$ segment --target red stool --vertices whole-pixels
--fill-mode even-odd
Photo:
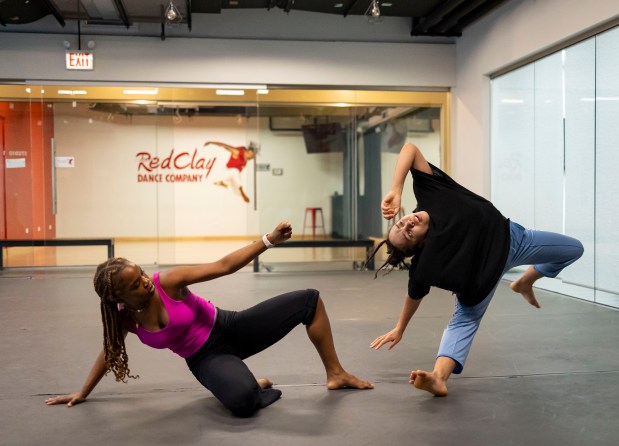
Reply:
[[[303,231],[303,238],[305,235],[305,229],[311,227],[312,229],[312,237],[316,239],[316,229],[321,228],[323,232],[323,236],[325,233],[325,229],[323,212],[322,207],[307,207],[305,210],[304,222]],[[320,213],[320,220],[321,224],[317,226],[317,213]],[[311,225],[307,225],[307,219],[308,215],[311,215]]]

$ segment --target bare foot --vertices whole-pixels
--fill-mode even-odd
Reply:
[[[327,376],[327,389],[332,390],[347,388],[362,389],[372,389],[375,387],[371,383],[360,379],[344,371],[337,374],[331,374]]]
[[[257,381],[259,385],[262,389],[270,388],[273,386],[273,382],[270,380],[266,378],[258,378]]]
[[[245,194],[242,187],[239,187],[239,191],[241,195],[243,200],[247,203],[251,202],[250,201],[249,197]]]
[[[536,298],[533,289],[532,285],[527,284],[519,279],[510,284],[510,288],[515,292],[520,293],[527,302],[533,306],[537,308],[541,308],[541,307]]]
[[[447,396],[447,387],[445,381],[437,378],[433,373],[420,370],[411,371],[409,382],[419,389],[427,391],[436,396]]]

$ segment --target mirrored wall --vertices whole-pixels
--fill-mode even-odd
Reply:
[[[434,163],[448,169],[443,161],[448,147],[447,121],[449,100],[448,92],[417,92],[269,89],[264,86],[247,86],[174,88],[162,86],[0,85],[0,142],[2,146],[0,238],[4,240],[113,239],[116,254],[142,264],[174,264],[212,261],[272,230],[281,220],[292,222],[295,240],[350,240],[382,238],[389,224],[380,216],[380,201],[390,183],[398,152],[406,141],[416,142]],[[271,251],[260,257],[265,270],[288,268],[309,269],[350,268],[365,261],[365,248],[297,248]],[[14,247],[2,249],[4,267],[95,265],[106,256],[105,247],[84,245],[65,247]],[[412,210],[415,203],[404,203],[405,210]]]

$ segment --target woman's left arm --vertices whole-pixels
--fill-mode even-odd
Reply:
[[[248,264],[267,249],[266,243],[262,239],[231,253],[214,262],[200,265],[175,267],[169,270],[160,273],[159,277],[163,287],[169,289],[179,289],[192,284],[206,281],[234,273]],[[278,244],[290,239],[292,232],[292,228],[289,222],[282,222],[270,233],[265,235],[268,243],[272,245]]]

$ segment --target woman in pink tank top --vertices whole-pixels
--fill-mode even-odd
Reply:
[[[309,289],[290,292],[267,300],[243,311],[228,311],[217,308],[211,303],[192,293],[187,286],[211,280],[233,273],[245,266],[271,246],[285,241],[291,237],[292,229],[289,223],[283,221],[269,234],[265,234],[261,240],[231,253],[215,262],[202,265],[175,267],[149,277],[140,267],[123,258],[112,258],[98,266],[94,279],[95,290],[101,299],[101,309],[104,328],[104,347],[96,359],[82,389],[70,394],[46,399],[46,404],[51,405],[64,403],[70,406],[83,402],[103,377],[111,371],[118,381],[127,382],[127,378],[136,378],[129,369],[125,341],[128,332],[135,333],[142,342],[154,348],[167,348],[184,358],[195,377],[236,416],[249,416],[279,399],[281,391],[272,387],[273,383],[268,379],[256,379],[243,360],[273,345],[299,324],[305,324],[308,335],[317,350],[325,368],[328,390],[345,388],[372,389],[373,385],[350,374],[340,364],[334,345],[328,316],[318,291]]]

